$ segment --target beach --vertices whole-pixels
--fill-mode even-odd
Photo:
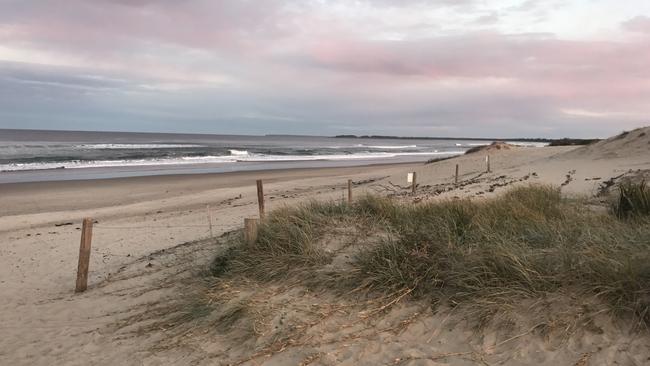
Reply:
[[[74,281],[81,219],[90,217],[98,221],[95,231],[92,264],[94,277],[91,282],[104,278],[123,263],[126,255],[136,258],[151,252],[194,240],[207,238],[209,228],[206,207],[210,204],[215,232],[220,233],[237,229],[242,225],[244,217],[257,216],[256,179],[264,179],[268,210],[307,199],[340,199],[349,178],[361,181],[383,179],[392,171],[404,169],[404,165],[251,172],[184,176],[164,176],[87,181],[25,183],[0,185],[3,202],[0,220],[0,234],[5,245],[2,249],[3,268],[8,272],[2,274],[3,293],[24,296],[27,288],[15,285],[17,280],[35,282],[30,290],[64,292]],[[122,228],[102,230],[102,225]],[[38,275],[32,271],[43,271]]]
[[[650,365],[650,23],[650,1],[499,1],[458,0],[210,1],[134,0],[46,1],[0,0],[0,366],[549,366]]]
[[[550,184],[561,187],[564,195],[603,199],[600,193],[622,178],[647,175],[650,167],[645,139],[640,150],[624,151],[612,144],[591,152],[579,147],[512,147],[505,150],[480,152],[430,164],[417,163],[310,169],[293,169],[212,174],[175,175],[71,181],[0,184],[2,203],[0,215],[0,326],[3,336],[0,340],[0,363],[16,365],[83,364],[129,364],[138,365],[210,363],[208,355],[220,354],[221,360],[238,358],[241,354],[225,357],[219,341],[208,347],[204,336],[199,359],[187,346],[156,348],[157,342],[166,337],[164,326],[148,333],[116,326],[130,316],[174,294],[174,275],[180,278],[211,261],[215,243],[202,240],[242,228],[244,218],[257,216],[256,180],[263,179],[267,211],[309,200],[346,200],[348,179],[352,179],[355,198],[367,193],[390,195],[409,202],[437,199],[471,198],[482,199],[496,196],[512,187],[533,184]],[[88,292],[74,294],[81,221],[85,216],[95,220],[93,235]],[[617,360],[616,348],[625,343],[636,351],[630,355],[637,362],[648,354],[648,337],[636,339],[620,330],[612,330],[620,339],[595,338]],[[461,352],[469,331],[458,327],[452,335],[441,336],[440,351]],[[565,351],[559,351],[563,356],[545,357],[530,353],[528,360],[537,360],[541,364],[554,364],[557,360],[572,361]],[[363,351],[388,357],[380,339]],[[412,195],[406,177],[409,172],[417,172],[417,193]],[[298,364],[298,358],[274,359],[267,364]],[[362,356],[349,354],[346,363],[356,365]],[[424,322],[433,328],[440,317],[432,315]],[[485,156],[490,155],[490,172],[486,172]],[[456,164],[459,168],[459,184],[454,184]],[[401,343],[416,342],[416,337],[408,341],[408,331]],[[408,311],[410,305],[405,305],[398,311]]]

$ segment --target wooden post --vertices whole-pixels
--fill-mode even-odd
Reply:
[[[489,173],[491,172],[490,163],[490,157],[488,154],[486,157],[486,165],[487,167],[486,172]]]
[[[458,184],[459,176],[459,166],[460,165],[456,164],[455,169],[455,184]]]
[[[348,181],[348,204],[351,204],[352,202],[353,197],[352,194],[352,181],[350,178]]]
[[[258,229],[258,225],[259,219],[255,218],[244,218],[244,237],[247,244],[250,245],[254,244],[257,239]]]
[[[416,172],[413,172],[412,179],[412,193],[415,194],[416,192],[417,182],[417,176]]]
[[[76,284],[75,292],[84,292],[87,288],[89,264],[91,249],[92,234],[93,220],[90,218],[84,218],[82,226],[81,237]]]
[[[259,213],[260,219],[263,219],[265,214],[264,199],[263,185],[263,181],[261,180],[257,180],[257,193],[258,199]]]
[[[210,205],[206,205],[207,215],[208,220],[209,224],[210,238],[212,238],[215,236],[213,235],[212,214],[210,209]]]

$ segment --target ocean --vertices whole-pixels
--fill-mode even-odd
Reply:
[[[254,170],[320,167],[335,167],[408,162],[423,162],[433,158],[457,155],[474,146],[489,144],[491,141],[432,139],[341,138],[305,136],[256,136],[99,132],[23,130],[0,130],[0,183],[93,179],[158,175],[213,173]],[[521,143],[529,145],[536,143]]]

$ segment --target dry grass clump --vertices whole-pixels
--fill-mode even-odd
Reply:
[[[215,262],[215,274],[243,275],[262,280],[270,280],[292,275],[308,277],[313,284],[313,273],[334,278],[321,278],[323,284],[349,289],[360,288],[383,293],[406,291],[415,296],[456,306],[460,304],[485,308],[564,291],[587,297],[596,297],[607,302],[617,313],[634,314],[643,324],[650,325],[650,218],[641,216],[636,220],[619,220],[611,215],[593,212],[580,202],[563,200],[557,187],[531,186],[512,190],[498,198],[487,201],[456,200],[407,205],[376,196],[365,196],[352,205],[332,203],[315,203],[273,212],[262,225],[257,242],[251,246],[240,246]],[[353,261],[349,273],[325,273],[317,270],[331,261],[331,256],[317,245],[319,238],[342,222],[363,222],[391,233],[380,244],[361,250]]]
[[[306,268],[311,268],[324,265],[330,262],[332,258],[325,250],[317,245],[320,238],[333,227],[342,222],[351,219],[350,207],[334,202],[321,203],[310,202],[299,206],[282,208],[271,213],[261,224],[259,228],[258,238],[254,245],[246,245],[240,237],[240,243],[223,255],[216,258],[211,267],[212,275],[233,274],[242,274],[262,280],[269,280],[287,277]]]
[[[619,185],[619,195],[618,199],[615,203],[613,209],[616,215],[620,218],[626,218],[642,216],[650,216],[650,189],[645,181],[643,181],[636,183],[629,181]]]
[[[498,304],[566,289],[596,296],[608,301],[615,310],[634,313],[646,322],[650,322],[650,221],[622,222],[610,216],[593,213],[578,203],[562,201],[558,190],[550,187],[516,188],[501,197],[488,202],[452,201],[402,208],[397,238],[358,256],[359,280],[372,289],[386,289],[413,288],[416,295],[431,297],[435,301],[445,300],[453,304],[475,302]]]

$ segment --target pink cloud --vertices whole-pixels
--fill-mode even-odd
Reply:
[[[228,100],[227,106],[240,106],[242,111],[261,109],[275,115],[285,114],[298,120],[355,121],[369,118],[379,125],[394,126],[396,121],[414,128],[439,121],[462,124],[490,123],[515,126],[521,120],[559,125],[569,117],[564,111],[587,111],[572,115],[571,119],[605,115],[632,123],[638,122],[632,116],[650,114],[650,38],[632,36],[625,42],[586,40],[562,40],[551,34],[509,34],[457,30],[446,35],[388,40],[357,31],[357,24],[345,24],[345,19],[319,13],[301,1],[291,0],[247,1],[175,0],[69,0],[64,8],[57,2],[34,2],[9,0],[0,12],[0,39],[7,47],[26,48],[73,56],[86,63],[77,70],[48,69],[44,71],[19,73],[12,69],[12,85],[19,83],[27,94],[31,85],[64,85],[69,91],[77,85],[85,92],[97,87],[93,78],[71,78],[75,72],[108,76],[129,81],[102,87],[112,93],[142,91],[142,84],[186,83],[193,93],[207,93],[205,115],[213,116],[220,112],[208,109],[227,95],[235,95],[239,103]],[[425,1],[366,0],[376,7],[387,6],[393,11],[415,4],[433,4]],[[623,24],[626,30],[649,32],[650,17],[637,17]],[[500,21],[499,13],[481,11],[470,18],[488,24]],[[456,9],[458,4],[470,8],[476,1],[456,2],[443,0],[434,3]],[[541,2],[530,0],[522,10],[534,11]],[[171,92],[163,91],[164,100],[175,104]],[[189,114],[202,109],[188,107]]]
[[[436,79],[452,77],[469,78],[485,78],[494,77],[524,79],[556,79],[567,82],[587,82],[596,80],[609,81],[650,77],[650,43],[627,43],[584,41],[565,41],[545,36],[533,35],[510,36],[494,33],[480,33],[413,41],[370,41],[343,39],[321,40],[310,45],[303,57],[314,66],[354,73],[372,73],[401,76],[412,75]]]

